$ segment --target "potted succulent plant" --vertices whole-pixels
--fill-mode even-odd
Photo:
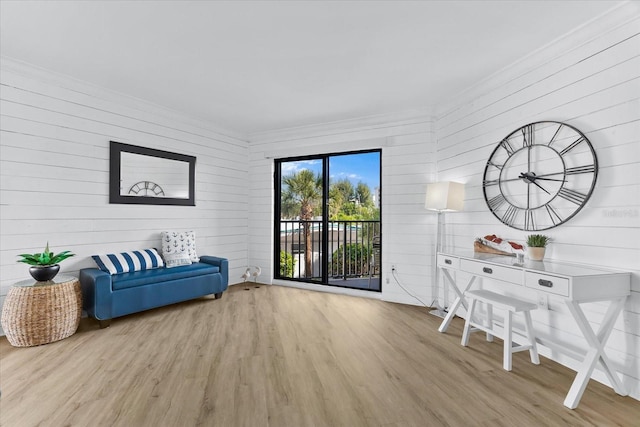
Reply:
[[[43,253],[27,254],[23,254],[17,255],[23,259],[17,261],[31,265],[29,271],[32,277],[37,281],[46,281],[51,280],[56,276],[60,269],[59,263],[64,260],[75,255],[69,251],[65,251],[55,254],[49,250],[48,241]]]
[[[550,237],[544,235],[538,234],[535,234],[527,236],[526,246],[527,244],[527,251],[529,259],[536,261],[541,261],[544,257],[546,249],[546,245],[550,242]]]

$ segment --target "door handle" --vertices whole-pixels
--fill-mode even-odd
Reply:
[[[444,260],[445,264],[450,264],[448,265],[452,264],[452,261],[450,259],[446,259]]]
[[[483,272],[488,274],[492,274],[492,269],[487,267],[483,267]]]

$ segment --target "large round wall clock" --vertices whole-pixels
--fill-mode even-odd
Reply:
[[[152,197],[157,197],[164,196],[164,192],[161,186],[153,182],[149,181],[140,181],[135,184],[130,188],[128,193],[131,195],[143,196]]]
[[[506,136],[496,147],[489,158],[484,171],[483,184],[484,198],[490,210],[502,223],[519,230],[533,231],[550,229],[564,223],[573,217],[585,206],[593,191],[597,179],[598,165],[596,154],[588,138],[577,129],[567,124],[553,121],[544,121],[525,125]]]

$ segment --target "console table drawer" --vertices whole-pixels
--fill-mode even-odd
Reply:
[[[512,268],[485,263],[478,261],[473,261],[462,259],[460,262],[460,269],[466,272],[479,276],[490,278],[497,280],[509,282],[518,285],[522,285],[522,270],[519,268]]]
[[[569,297],[569,279],[542,274],[539,274],[531,272],[525,272],[525,287],[531,288],[542,291]]]
[[[437,257],[437,266],[441,268],[459,269],[460,262],[459,258],[446,255],[442,254],[438,254]]]

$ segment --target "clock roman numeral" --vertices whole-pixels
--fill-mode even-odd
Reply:
[[[545,206],[547,213],[549,216],[554,226],[559,224],[562,223],[563,219],[551,205],[547,204]]]
[[[560,152],[559,154],[562,156],[564,155],[577,146],[585,140],[582,136],[576,140],[571,144],[561,151]]]
[[[527,210],[525,211],[525,215],[524,226],[525,230],[533,230],[537,229],[535,227],[534,214],[533,210]]]
[[[567,168],[565,172],[565,174],[569,175],[587,173],[591,173],[595,172],[595,165],[591,164],[593,165],[588,165],[575,167]]]
[[[491,210],[494,211],[500,207],[506,200],[502,194],[500,194],[488,200],[488,204]]]
[[[576,191],[565,188],[561,188],[557,195],[575,204],[580,205],[586,201],[587,195],[581,193]]]
[[[493,180],[485,180],[484,179],[483,184],[485,187],[490,186],[497,185],[499,184],[499,180],[497,179]]]
[[[505,139],[504,138],[500,143],[500,144],[507,152],[509,156],[510,156],[516,151],[506,137]]]
[[[509,226],[513,226],[515,222],[517,215],[519,209],[512,205],[511,204],[502,217],[501,220],[503,223]]]
[[[548,146],[551,146],[563,126],[563,124],[560,124],[558,128],[551,139],[548,144]]]
[[[521,129],[522,130],[523,138],[523,147],[528,147],[533,145],[534,143],[534,125],[530,124]]]
[[[500,164],[496,164],[490,161],[489,160],[488,165],[489,165],[494,167],[500,170],[502,170],[504,165],[505,164],[498,165]]]

